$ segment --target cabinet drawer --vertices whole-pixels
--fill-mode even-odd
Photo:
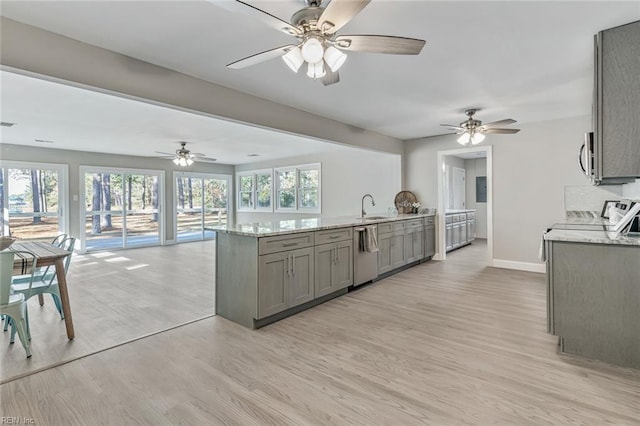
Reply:
[[[455,215],[455,219],[454,222],[461,222],[466,221],[466,213],[461,213],[463,214],[459,214]]]
[[[474,213],[476,212],[468,212],[467,215],[467,219],[474,219],[476,214]]]
[[[314,235],[310,232],[305,233],[292,234],[270,237],[264,237],[259,239],[258,250],[258,254],[261,255],[309,247],[314,246]]]
[[[405,221],[405,229],[409,229],[421,227],[424,225],[423,220],[422,218],[418,219],[414,219]]]
[[[449,214],[445,216],[445,223],[453,223],[456,215],[450,214]]]
[[[315,244],[318,245],[326,243],[350,240],[352,239],[352,227],[344,228],[335,229],[320,231],[316,231],[314,236]]]
[[[393,231],[393,223],[380,223],[376,226],[378,226],[378,232],[379,236],[381,234],[392,233]]]
[[[424,224],[427,225],[431,225],[435,224],[435,216],[424,217]]]

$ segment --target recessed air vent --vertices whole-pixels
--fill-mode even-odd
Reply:
[[[252,153],[254,154],[249,154],[246,156],[251,157],[257,157],[260,155],[258,154]]]
[[[52,144],[55,142],[51,140],[35,139],[34,141],[38,143],[45,143]]]
[[[0,126],[5,127],[11,127],[15,125],[16,125],[16,123],[8,122],[0,122]]]

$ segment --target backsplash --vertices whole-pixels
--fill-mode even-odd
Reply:
[[[605,186],[583,185],[573,185],[569,186],[565,186],[565,212],[595,212],[599,216],[605,201],[612,200],[619,200],[623,197],[623,185],[609,185]]]

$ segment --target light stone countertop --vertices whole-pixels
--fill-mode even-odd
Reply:
[[[454,214],[471,212],[475,212],[477,210],[473,209],[450,209],[445,211],[445,215]]]
[[[369,219],[365,220],[355,217],[346,216],[344,217],[324,217],[306,218],[286,220],[277,220],[261,222],[212,227],[211,229],[218,232],[253,237],[262,237],[282,235],[354,226],[359,226],[419,218],[433,216],[436,214],[400,214],[395,217],[387,217],[380,219]]]
[[[600,230],[579,230],[553,229],[544,234],[544,239],[548,241],[561,241],[583,243],[622,245],[640,246],[640,233],[630,233],[625,236],[621,236],[617,238],[612,238],[613,233]]]

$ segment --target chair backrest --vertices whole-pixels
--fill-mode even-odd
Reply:
[[[51,244],[56,246],[60,246],[60,243],[65,240],[69,236],[66,234],[61,234],[52,240]]]
[[[34,274],[37,267],[37,259],[35,255],[29,251],[7,250],[0,252],[0,256],[2,254],[0,277],[1,281],[0,286],[0,304],[7,304],[11,293],[11,285],[13,273],[16,266],[15,259],[19,258],[21,261],[17,264],[20,269],[19,274],[30,276],[29,289],[33,283]]]
[[[11,289],[11,282],[13,273],[14,255],[12,251],[7,250],[0,252],[0,305],[7,305]]]
[[[76,238],[74,237],[68,237],[66,238],[60,242],[59,247],[64,249],[70,253],[70,255],[65,258],[65,272],[69,270],[68,269],[70,263],[74,248],[76,240]]]

